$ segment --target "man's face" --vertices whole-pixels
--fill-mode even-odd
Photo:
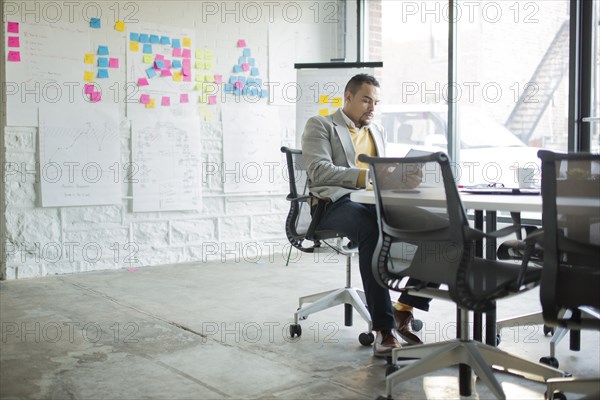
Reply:
[[[379,103],[379,88],[373,85],[367,83],[363,83],[355,95],[348,91],[346,91],[344,96],[345,102],[343,110],[346,115],[353,121],[358,128],[371,123],[374,117],[375,106]]]

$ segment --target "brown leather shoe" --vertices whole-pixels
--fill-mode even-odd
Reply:
[[[399,311],[393,308],[393,313],[396,324],[396,328],[399,336],[409,344],[413,345],[422,344],[424,343],[416,336],[412,330],[412,326],[413,316],[412,312],[408,311]]]
[[[390,357],[392,354],[392,350],[396,348],[401,348],[400,344],[392,332],[393,331],[379,331],[376,333],[376,337],[373,348],[375,358],[376,357]]]

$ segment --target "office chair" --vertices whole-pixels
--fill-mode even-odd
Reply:
[[[306,319],[309,315],[341,304],[345,304],[345,326],[352,326],[352,308],[357,310],[359,314],[368,324],[368,329],[359,335],[360,343],[367,346],[374,342],[370,315],[366,305],[366,299],[363,291],[352,287],[351,274],[352,267],[351,262],[353,255],[358,252],[356,246],[344,239],[339,232],[324,230],[317,230],[318,215],[322,210],[324,203],[319,201],[311,213],[311,197],[308,191],[308,180],[307,173],[301,150],[284,147],[280,149],[286,156],[290,192],[286,199],[290,202],[290,208],[285,225],[286,235],[292,247],[306,253],[329,253],[333,251],[346,257],[346,282],[345,287],[300,297],[298,310],[294,313],[294,324],[290,325],[290,337],[301,336],[302,330],[299,321]]]
[[[485,233],[470,227],[462,205],[447,155],[440,152],[426,156],[405,158],[379,158],[360,155],[359,160],[368,163],[374,183],[377,213],[379,220],[380,237],[373,261],[374,274],[379,283],[391,290],[453,301],[461,311],[456,340],[393,349],[392,359],[394,363],[399,359],[420,359],[399,369],[397,365],[389,365],[386,371],[386,390],[388,399],[392,398],[394,384],[449,366],[458,364],[470,366],[498,399],[505,399],[504,392],[492,373],[492,364],[507,370],[524,372],[545,379],[565,375],[557,369],[521,358],[469,338],[469,311],[484,312],[494,309],[496,300],[520,293],[536,286],[541,278],[540,268],[475,257],[475,242],[484,238],[502,237],[515,231],[518,227],[511,226],[492,233]],[[423,284],[412,287],[404,287],[405,278],[409,277],[419,279]],[[415,179],[422,182],[414,188]],[[430,284],[444,285],[437,289]]]
[[[600,330],[600,268],[598,264],[600,257],[600,154],[581,153],[561,154],[540,149],[538,155],[542,161],[542,191],[543,209],[542,222],[543,234],[542,241],[544,249],[542,276],[540,287],[540,297],[544,322],[550,326],[572,329],[589,329]],[[563,391],[587,394],[596,398],[600,398],[600,377],[589,378],[565,377],[548,379],[546,398],[565,398]]]

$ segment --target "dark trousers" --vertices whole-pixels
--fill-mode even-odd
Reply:
[[[341,233],[350,240],[358,244],[359,254],[359,267],[368,307],[372,321],[373,329],[377,331],[396,328],[392,311],[391,301],[388,289],[379,285],[374,278],[372,267],[372,262],[379,235],[376,211],[374,205],[364,204],[351,201],[350,195],[346,195],[336,201],[326,205],[317,229],[333,230]],[[417,308],[428,310],[431,299],[401,294],[399,301]],[[409,280],[408,285],[418,284],[418,280]]]

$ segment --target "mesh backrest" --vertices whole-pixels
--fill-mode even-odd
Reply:
[[[557,154],[541,150],[538,154],[542,160],[542,182],[544,245],[544,264],[540,294],[544,312],[544,318],[552,322],[557,320],[559,310],[563,308],[576,308],[580,306],[591,306],[600,308],[600,224],[600,155],[576,153],[572,154]]]
[[[305,236],[311,222],[310,208],[310,204],[308,200],[308,177],[305,164],[301,150],[282,147],[282,151],[286,156],[287,170],[288,174],[287,178],[289,183],[290,191],[288,198],[291,202],[290,209],[286,223],[286,229],[288,237],[291,241],[301,241]]]

